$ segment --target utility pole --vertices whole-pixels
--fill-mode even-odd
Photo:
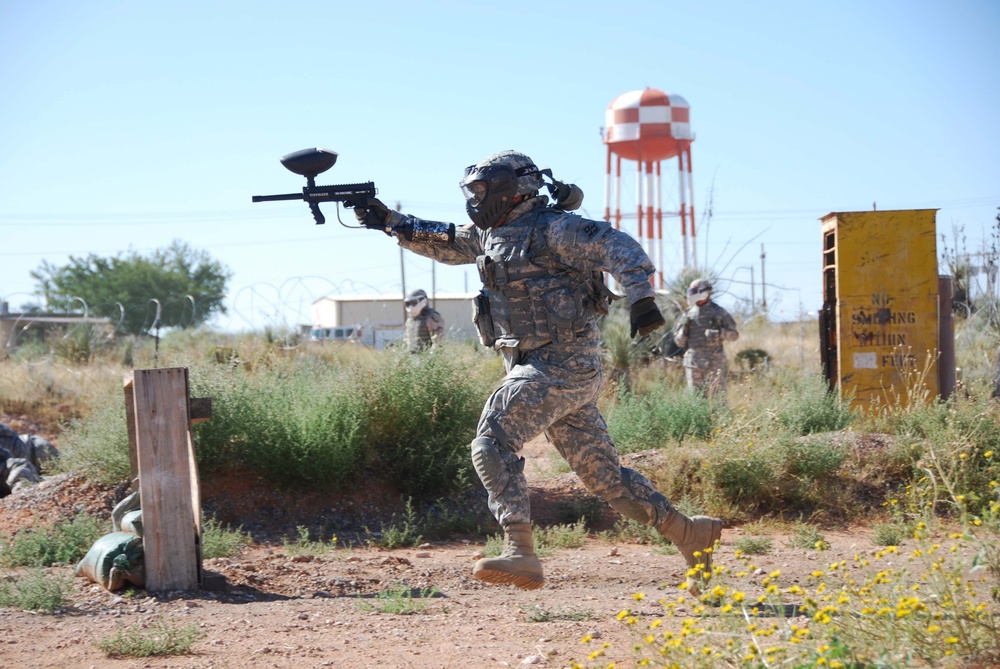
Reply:
[[[755,295],[755,285],[754,272],[754,268],[751,264],[749,267],[751,275],[751,313],[755,310],[756,306]]]
[[[431,259],[432,288],[431,299],[431,304],[432,308],[436,308],[436,266],[437,262]]]
[[[402,310],[403,321],[405,324],[407,316],[405,304],[406,295],[407,295],[406,289],[404,255],[404,250],[402,246],[400,246],[400,264],[401,282],[402,298],[400,302]],[[401,202],[397,201],[396,206],[396,211],[401,212]]]
[[[761,306],[763,311],[766,313],[767,309],[766,295],[765,264],[766,253],[765,252],[763,243],[761,243],[761,253],[760,257],[761,261],[762,287],[762,301]]]

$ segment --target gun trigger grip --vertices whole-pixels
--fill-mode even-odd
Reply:
[[[309,206],[314,218],[317,225],[325,224],[325,217],[322,213],[317,202],[308,202]]]

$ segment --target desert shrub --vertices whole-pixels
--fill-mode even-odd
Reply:
[[[836,393],[831,392],[823,380],[817,377],[806,377],[798,382],[785,395],[778,409],[778,422],[792,432],[800,435],[841,430],[852,423],[853,415],[846,400],[842,400]]]
[[[66,604],[72,585],[69,579],[64,577],[47,575],[43,570],[36,568],[17,576],[0,581],[0,607],[14,607],[22,610],[51,613],[61,608]]]
[[[735,549],[746,555],[758,555],[770,553],[772,546],[772,540],[770,537],[750,536],[738,538],[734,543]]]
[[[118,627],[113,635],[95,641],[94,645],[109,657],[140,657],[169,656],[187,654],[193,645],[204,636],[195,623],[184,625],[160,618],[149,626]]]
[[[20,532],[12,538],[0,540],[0,565],[7,567],[48,567],[54,564],[76,562],[84,556],[96,540],[104,533],[95,519],[85,514],[80,514],[71,520],[27,529]]]
[[[875,546],[899,546],[905,538],[912,533],[905,524],[893,522],[891,523],[882,522],[876,523],[872,526],[872,541]]]
[[[824,536],[817,527],[807,523],[799,522],[793,524],[792,531],[787,543],[790,547],[818,551],[825,550],[828,546]]]
[[[607,410],[607,420],[609,431],[620,451],[626,453],[662,447],[674,442],[680,442],[687,438],[705,438],[710,434],[713,426],[711,404],[704,396],[679,388],[669,388],[663,384],[641,395],[623,389],[619,394],[618,402]]]
[[[412,588],[401,581],[390,585],[388,589],[377,593],[373,598],[365,599],[359,595],[357,605],[361,611],[400,615],[407,615],[421,613],[426,609],[430,599],[441,596],[440,592],[435,588]]]
[[[91,479],[105,483],[115,483],[129,480],[130,467],[125,409],[122,393],[118,392],[102,394],[88,415],[71,423],[64,437],[65,446],[62,452],[59,465],[67,471],[82,470]]]
[[[313,540],[310,536],[310,529],[301,525],[296,527],[297,537],[293,540],[286,538],[282,541],[285,551],[289,555],[324,555],[336,550],[338,544],[338,540],[336,536],[331,536],[329,540],[325,540],[321,537]]]
[[[411,496],[432,499],[464,487],[472,479],[468,445],[474,435],[477,420],[497,369],[493,354],[479,354],[455,346],[456,356],[443,352],[415,357],[398,351],[362,352],[333,364],[323,357],[284,351],[247,349],[239,365],[202,362],[190,368],[191,395],[213,398],[213,418],[194,427],[198,464],[205,475],[221,469],[243,469],[278,487],[322,487],[345,491],[373,478]],[[85,467],[93,479],[119,481],[129,478],[127,435],[120,391],[103,396],[91,414],[74,424],[66,437],[67,467]]]
[[[846,459],[846,454],[843,448],[828,440],[818,439],[788,439],[780,441],[779,446],[784,455],[783,463],[786,476],[798,482],[809,483],[832,476],[839,469]]]
[[[203,522],[201,538],[202,557],[206,559],[221,557],[232,557],[238,555],[241,549],[252,541],[249,535],[243,531],[242,526],[233,529],[225,526],[215,518],[209,518]]]

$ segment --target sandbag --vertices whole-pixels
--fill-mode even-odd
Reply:
[[[112,528],[114,532],[127,532],[142,536],[142,526],[140,504],[140,495],[139,491],[135,491],[120,501],[111,512]]]
[[[33,465],[25,458],[14,457],[6,459],[6,477],[5,484],[9,490],[14,491],[29,484],[41,481],[41,477]]]
[[[130,533],[120,532],[113,532],[98,539],[74,570],[75,575],[85,577],[97,583],[107,590],[116,591],[130,584],[136,587],[145,587],[142,537]]]

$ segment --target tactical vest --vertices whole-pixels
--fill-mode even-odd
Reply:
[[[427,325],[428,315],[425,310],[416,316],[408,319],[406,323],[405,340],[411,352],[416,352],[430,345],[431,343],[431,335],[430,330]]]
[[[547,243],[545,233],[547,227],[558,220],[552,216],[551,210],[541,209],[507,225],[491,229],[483,240],[484,254],[477,257],[477,265],[484,288],[476,300],[474,314],[477,329],[484,345],[491,346],[499,339],[515,340],[519,343],[540,345],[550,340],[557,343],[572,342],[602,307],[603,294],[597,286],[604,288],[602,275],[598,273],[585,273],[558,262]]]

